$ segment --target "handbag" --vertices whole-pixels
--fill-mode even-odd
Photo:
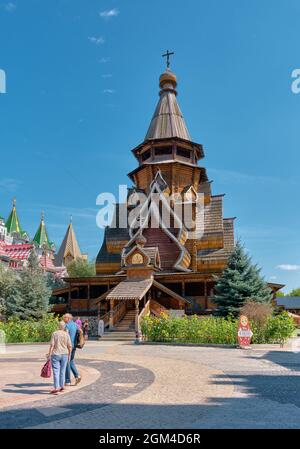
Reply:
[[[78,329],[76,337],[76,348],[82,349],[84,347],[85,341],[84,335],[82,329]]]
[[[50,358],[49,358],[42,368],[41,373],[41,377],[46,378],[50,378],[51,376],[51,362]]]

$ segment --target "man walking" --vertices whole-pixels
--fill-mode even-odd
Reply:
[[[72,350],[69,363],[67,364],[66,375],[66,386],[71,386],[71,370],[75,378],[75,385],[76,385],[81,381],[81,377],[79,374],[75,364],[74,357],[75,359],[76,345],[77,339],[78,327],[74,321],[73,322],[73,318],[71,314],[68,313],[63,316],[63,319],[66,324],[66,329],[68,332],[70,336],[72,344]]]

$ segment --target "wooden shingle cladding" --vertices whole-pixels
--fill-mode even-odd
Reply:
[[[197,256],[198,259],[197,268],[200,271],[215,270],[223,270],[226,266],[228,258],[232,252],[234,248],[234,222],[235,218],[224,218],[223,221],[223,227],[224,243],[222,248],[210,248],[210,247],[198,249]]]
[[[204,216],[202,215],[199,216],[199,220],[204,220],[204,228],[202,223],[197,224],[199,229],[204,229],[203,235],[197,242],[197,249],[207,249],[211,248],[216,249],[221,249],[224,244],[223,212],[223,195],[219,195],[217,196],[212,196],[209,203],[205,204],[204,209]]]
[[[199,183],[203,181],[207,181],[207,177],[206,170],[202,167],[177,161],[167,161],[169,162],[146,163],[137,168],[128,175],[138,187],[140,189],[148,193],[150,186],[156,174],[159,170],[168,185],[170,193],[180,193],[188,186],[193,185],[196,191],[198,189]]]
[[[115,273],[119,271],[121,266],[121,251],[114,252],[110,252],[107,247],[107,236],[112,229],[108,228],[105,231],[103,242],[99,252],[96,259],[96,274],[107,273]]]
[[[191,140],[190,136],[181,111],[176,98],[177,92],[166,83],[162,88],[160,92],[160,97],[156,107],[149,127],[144,140],[178,137],[188,140]],[[163,87],[168,85],[168,87]]]
[[[153,282],[153,278],[148,279],[126,280],[121,282],[107,295],[106,299],[109,300],[141,300],[150,288]]]
[[[68,225],[67,231],[58,252],[55,257],[55,266],[61,266],[63,265],[67,266],[72,260],[85,258],[80,249],[78,243],[72,223]]]
[[[180,250],[179,246],[175,244],[175,242],[170,239],[167,234],[160,229],[156,229],[146,228],[143,233],[147,241],[145,248],[149,247],[157,246],[159,252],[161,261],[161,269],[169,269],[173,267],[180,254]]]

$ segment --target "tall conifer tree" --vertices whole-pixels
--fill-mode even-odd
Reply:
[[[24,320],[29,319],[40,319],[48,311],[49,305],[49,301],[51,294],[51,290],[47,285],[47,279],[40,268],[38,259],[33,250],[28,259],[28,265],[25,269],[21,271],[19,276],[15,284],[15,294],[6,299],[6,317],[14,316]]]
[[[214,301],[219,309],[215,313],[224,317],[229,314],[238,315],[240,309],[246,301],[250,300],[262,303],[267,303],[271,301],[272,297],[272,291],[266,284],[260,273],[260,268],[256,265],[252,264],[251,258],[246,253],[240,241],[238,241],[233,252],[229,258],[227,267],[224,271],[221,277],[217,279],[216,290]]]

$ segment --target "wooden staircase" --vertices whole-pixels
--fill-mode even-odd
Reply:
[[[115,331],[120,331],[124,332],[129,331],[134,331],[135,329],[135,310],[133,309],[131,310],[127,310],[125,316],[121,319],[119,323],[115,325]]]
[[[114,327],[114,329],[110,331],[106,331],[100,341],[132,341],[136,338],[135,329],[135,309],[130,309],[126,311],[124,316]]]

